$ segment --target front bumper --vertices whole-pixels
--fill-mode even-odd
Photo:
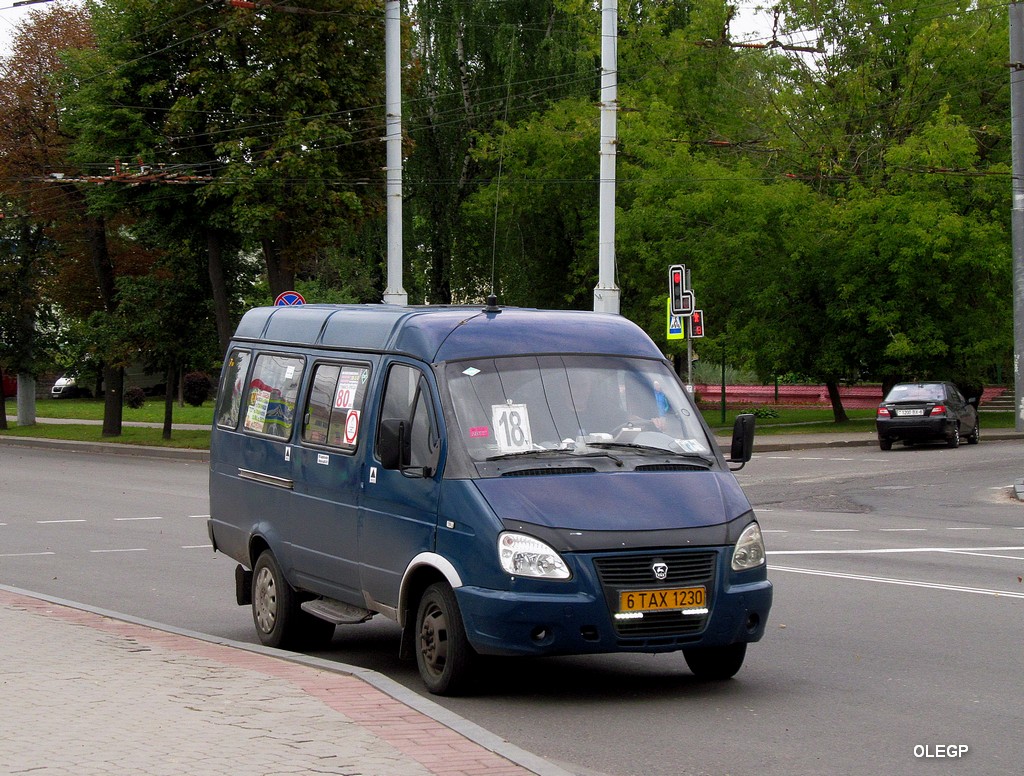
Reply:
[[[631,632],[616,624],[610,605],[609,585],[603,585],[589,564],[577,564],[577,584],[565,592],[549,592],[554,587],[549,583],[543,592],[522,590],[504,591],[465,586],[455,589],[468,638],[478,653],[494,655],[544,655],[628,652],[670,652],[692,647],[708,647],[758,641],[763,635],[772,602],[772,584],[765,576],[765,567],[737,574],[725,567],[732,548],[720,553],[716,577],[709,594],[709,611],[704,615],[676,615],[676,626],[666,626],[664,619],[654,631]]]

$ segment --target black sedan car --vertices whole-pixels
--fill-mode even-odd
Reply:
[[[969,444],[976,444],[980,438],[979,418],[977,408],[977,399],[966,400],[953,384],[945,382],[900,383],[893,387],[878,407],[876,414],[876,426],[879,444],[882,450],[890,450],[894,441],[902,441],[905,445],[920,441],[944,441],[950,447],[958,447],[962,438],[966,438]]]

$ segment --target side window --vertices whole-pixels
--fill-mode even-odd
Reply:
[[[428,384],[419,370],[405,365],[395,364],[389,371],[380,417],[381,421],[396,419],[405,421],[410,431],[409,447],[410,451],[408,466],[433,468],[436,464],[439,444],[431,403]]]
[[[250,351],[237,349],[230,352],[224,367],[218,399],[216,418],[218,426],[236,428],[244,395],[244,382],[250,361]]]
[[[261,354],[256,358],[248,386],[244,428],[252,432],[282,439],[290,438],[294,419],[297,397],[302,375],[304,362],[302,358],[272,354]]]
[[[362,365],[321,363],[314,367],[302,436],[303,440],[312,444],[337,447],[350,452],[356,450],[361,423],[366,391],[369,381],[369,368]]]

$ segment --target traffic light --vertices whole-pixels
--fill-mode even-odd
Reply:
[[[686,273],[684,265],[672,265],[669,269],[669,289],[670,311],[672,315],[689,315],[693,308],[693,294],[686,289]]]
[[[698,309],[694,309],[690,317],[690,338],[699,338],[704,336],[704,328],[703,311]]]

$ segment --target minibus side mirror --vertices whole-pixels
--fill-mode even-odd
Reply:
[[[408,430],[408,425],[405,420],[396,418],[389,418],[381,421],[378,439],[378,452],[383,468],[391,470],[397,470],[408,465],[411,457],[411,447]]]
[[[739,471],[752,457],[754,434],[756,418],[753,414],[746,413],[737,416],[734,425],[731,443],[730,455],[727,461],[731,463],[739,463],[737,467],[729,467],[733,471]]]

